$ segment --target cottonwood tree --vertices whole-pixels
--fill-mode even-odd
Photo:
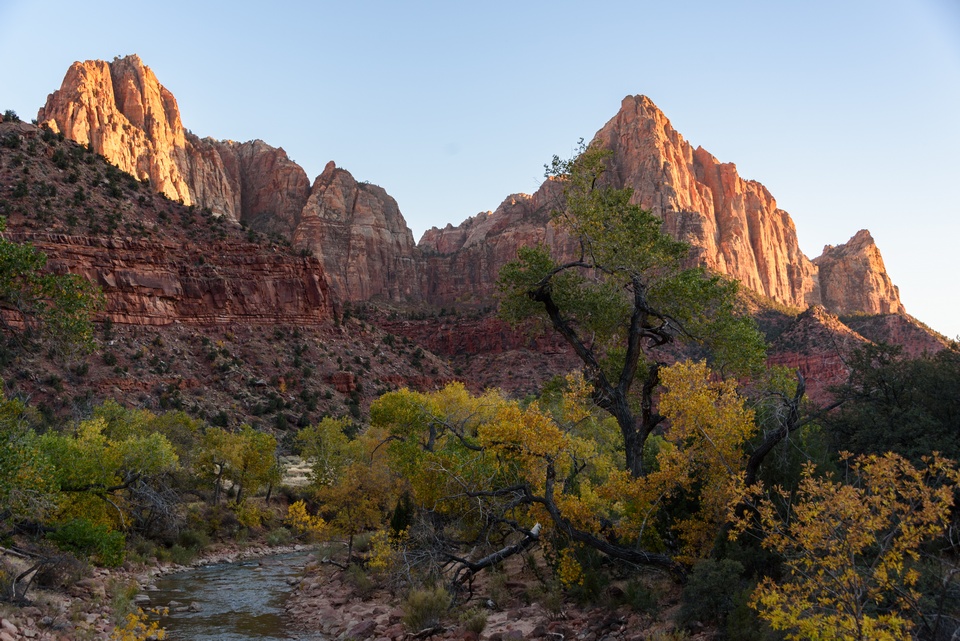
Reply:
[[[41,450],[36,433],[31,428],[30,411],[21,401],[0,396],[0,521],[3,525],[0,532],[5,533],[6,527],[25,519],[33,519],[41,521],[54,511],[57,501],[57,489],[54,477],[54,466]]]
[[[208,427],[200,440],[200,448],[195,464],[198,470],[213,486],[213,504],[218,505],[224,483],[229,482],[235,491],[235,505],[240,506],[248,493],[255,492],[264,486],[277,481],[276,451],[277,447],[276,439],[271,435],[257,431],[248,425],[243,425],[238,432],[229,432],[219,427]]]
[[[689,265],[688,246],[662,232],[660,219],[632,202],[632,190],[612,187],[605,165],[612,152],[591,145],[570,161],[555,157],[546,174],[562,185],[564,201],[553,215],[553,222],[577,242],[580,250],[576,259],[560,263],[544,247],[520,249],[518,260],[505,266],[500,273],[501,314],[514,324],[536,317],[543,318],[570,345],[582,363],[597,405],[614,416],[622,433],[626,467],[634,477],[644,476],[643,450],[648,438],[664,418],[655,404],[661,371],[666,361],[663,350],[673,344],[690,344],[706,350],[715,369],[743,372],[762,364],[764,343],[751,318],[739,307],[736,283]]]
[[[79,276],[70,274],[55,274],[46,270],[47,256],[30,245],[19,243],[0,237],[0,325],[8,335],[20,340],[28,333],[49,338],[55,348],[66,352],[83,351],[91,348],[93,339],[92,318],[103,306],[102,295],[96,286]],[[0,233],[6,230],[6,220],[0,217]]]
[[[325,535],[346,537],[347,546],[346,563],[353,562],[354,537],[366,531],[374,530],[384,524],[390,507],[396,499],[396,477],[385,463],[385,450],[379,447],[383,439],[379,431],[369,429],[351,440],[345,432],[350,423],[345,419],[335,419],[327,417],[317,424],[303,429],[298,436],[302,456],[312,463],[311,489],[319,508],[318,518],[322,519]]]
[[[131,517],[142,522],[140,509],[145,507],[140,499],[154,478],[174,471],[178,465],[178,458],[171,443],[161,434],[131,435],[115,438],[109,434],[107,422],[102,418],[94,418],[78,424],[73,432],[48,432],[39,437],[38,444],[41,451],[54,467],[53,477],[60,496],[59,520],[64,521],[73,518],[81,518],[118,529],[127,529],[131,524]]]
[[[702,363],[687,362],[663,368],[662,408],[670,420],[648,462],[650,473],[636,478],[623,466],[623,438],[613,419],[593,406],[589,384],[581,376],[569,375],[560,395],[524,405],[491,391],[475,397],[457,383],[430,394],[402,390],[384,395],[371,406],[372,425],[384,430],[391,468],[406,481],[418,514],[406,552],[437,574],[447,574],[455,584],[469,581],[473,575],[539,542],[549,546],[558,554],[560,580],[571,584],[582,578],[574,551],[587,547],[629,564],[657,566],[680,575],[685,571],[680,563],[707,555],[730,510],[743,495],[744,444],[754,431],[752,416],[730,382],[721,381]],[[675,501],[684,503],[684,517],[670,512]]]
[[[916,467],[898,453],[852,457],[846,453],[841,460],[846,467],[843,479],[817,474],[812,463],[807,465],[797,492],[774,487],[755,504],[756,514],[739,522],[739,532],[759,525],[763,546],[783,555],[787,575],[780,581],[765,577],[752,596],[751,604],[774,629],[787,632],[788,639],[846,639],[879,641],[909,638],[918,623],[925,638],[938,638],[944,623],[939,615],[925,612],[920,584],[924,545],[942,536],[949,524],[960,473],[951,461],[932,456]]]

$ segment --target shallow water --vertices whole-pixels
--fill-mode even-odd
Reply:
[[[286,640],[295,639],[319,641],[324,637],[288,630],[283,604],[292,589],[287,580],[298,577],[303,567],[309,562],[310,556],[306,551],[221,564],[209,565],[158,578],[155,583],[157,590],[148,592],[152,607],[164,607],[174,600],[186,607],[196,602],[200,612],[172,612],[160,621],[167,630],[167,638],[182,641],[211,641]]]

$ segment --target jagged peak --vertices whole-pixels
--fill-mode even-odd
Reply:
[[[147,68],[147,65],[145,65],[140,57],[136,52],[131,54],[127,54],[122,56],[118,55],[114,57],[110,64],[115,63],[127,63],[136,65],[141,66]]]
[[[869,250],[876,253],[879,260],[879,250],[874,239],[868,229],[861,229],[852,236],[847,242],[837,245],[825,245],[820,256],[813,260],[814,264],[820,264],[829,259],[835,259],[863,252]]]

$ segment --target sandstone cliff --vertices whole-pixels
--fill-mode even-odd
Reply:
[[[422,269],[413,239],[394,200],[377,186],[357,183],[348,172],[334,168],[317,178],[312,188],[306,173],[281,150],[258,140],[241,143],[200,138],[184,130],[175,98],[136,55],[107,61],[74,62],[58,91],[50,95],[38,115],[38,121],[82,144],[87,144],[121,169],[150,182],[157,190],[172,199],[205,208],[259,231],[288,239],[296,238],[299,245],[322,258],[331,287],[342,300],[359,301],[375,298],[418,301],[422,298]]]
[[[664,230],[690,244],[699,263],[737,279],[754,291],[780,303],[801,308],[821,303],[837,313],[902,311],[897,290],[891,284],[873,242],[852,242],[845,252],[835,247],[830,256],[811,262],[800,250],[793,221],[761,183],[742,179],[733,164],[720,162],[702,148],[693,148],[672,126],[663,113],[645,96],[625,97],[617,115],[598,132],[593,140],[614,151],[610,168],[616,186],[633,188],[633,201],[648,209],[664,220]],[[481,214],[456,227],[434,228],[426,232],[418,245],[427,257],[427,299],[437,304],[447,304],[465,288],[482,298],[490,295],[498,267],[516,255],[516,249],[524,244],[543,243],[553,246],[559,255],[568,258],[572,247],[549,223],[549,212],[562,206],[556,185],[548,181],[532,196],[512,195],[493,214]],[[821,291],[824,277],[830,288],[827,297]],[[456,277],[463,282],[448,285]]]
[[[776,206],[776,201],[761,183],[742,179],[733,164],[720,162],[702,148],[693,148],[672,126],[664,114],[645,96],[624,98],[619,113],[596,134],[595,140],[614,152],[612,167],[619,185],[632,188],[634,201],[664,219],[664,231],[691,244],[699,261],[712,269],[737,279],[751,289],[781,303],[803,307],[818,302],[815,270],[799,248],[793,223],[788,214]]]
[[[331,299],[315,260],[265,253],[255,245],[234,241],[226,241],[203,246],[185,246],[178,240],[147,240],[39,234],[13,234],[12,239],[31,243],[50,257],[48,264],[53,270],[78,274],[99,285],[105,295],[106,307],[102,316],[116,323],[139,325],[166,325],[170,324],[209,325],[235,323],[312,325],[329,321],[333,314]]]
[[[76,63],[69,70],[60,90],[50,95],[38,118],[77,142],[88,143],[121,168],[149,181],[162,193],[291,240],[321,259],[331,289],[344,301],[382,300],[447,305],[459,302],[488,303],[493,299],[498,271],[524,245],[545,243],[562,257],[571,257],[574,245],[549,223],[550,211],[563,205],[556,184],[548,181],[533,195],[511,195],[494,212],[480,214],[455,227],[428,230],[416,247],[395,201],[382,188],[358,182],[346,171],[330,164],[311,186],[304,171],[281,150],[260,141],[241,143],[198,138],[184,131],[175,99],[136,55],[113,60]],[[674,129],[664,114],[646,96],[625,97],[618,112],[595,136],[595,140],[614,151],[610,169],[616,185],[633,188],[635,201],[664,219],[664,230],[692,244],[695,260],[780,303],[801,308],[820,303],[838,314],[903,312],[896,288],[891,284],[873,240],[859,234],[846,245],[828,249],[824,256],[812,262],[800,251],[793,222],[762,184],[741,178],[733,164],[722,163],[701,148],[694,148]]]
[[[116,59],[112,62],[96,61],[76,62],[69,68],[59,91],[49,95],[45,105],[38,113],[38,122],[83,145],[88,144],[122,170],[140,179],[149,179],[156,190],[173,200],[181,200],[188,205],[193,202],[188,184],[182,170],[186,162],[186,141],[176,100],[137,55]]]
[[[516,259],[518,249],[523,246],[545,245],[562,255],[572,255],[574,248],[569,237],[550,222],[550,214],[558,205],[561,194],[555,183],[547,182],[534,195],[518,194],[510,196],[493,212],[481,213],[456,227],[448,225],[443,229],[434,228],[425,232],[418,245],[423,255],[425,266],[425,298],[434,305],[451,305],[459,302],[482,303],[494,300],[496,293],[496,281],[501,267],[508,262]]]
[[[116,170],[94,154],[23,123],[0,123],[0,136],[15,135],[34,151],[23,157],[4,146],[0,151],[0,194],[7,196],[20,184],[23,189],[8,201],[0,200],[8,220],[7,237],[34,245],[48,256],[48,265],[56,271],[79,274],[103,288],[106,306],[102,319],[130,325],[211,325],[241,322],[252,324],[288,323],[308,326],[329,322],[334,314],[333,299],[318,259],[296,255],[282,246],[248,242],[242,229],[219,218],[151,194],[139,181]]]
[[[422,272],[416,247],[395,200],[378,186],[357,182],[349,172],[339,168],[331,161],[315,181],[293,239],[295,246],[305,248],[321,259],[332,288],[346,300],[354,301],[379,300],[420,302],[422,290]]]
[[[290,160],[282,149],[274,148],[259,140],[245,143],[199,138],[184,130],[176,100],[137,55],[106,61],[75,62],[69,69],[59,90],[49,95],[38,115],[39,122],[81,144],[88,144],[118,167],[140,179],[148,179],[156,190],[173,200],[208,208],[215,214],[246,223],[261,231],[279,233],[287,237],[292,234],[310,191],[309,181],[303,169]]]
[[[814,260],[820,276],[822,302],[828,309],[840,315],[853,313],[876,314],[904,313],[904,308],[900,302],[898,289],[894,286],[886,272],[881,254],[868,230],[860,230],[847,243],[837,246],[826,246],[821,256]]]

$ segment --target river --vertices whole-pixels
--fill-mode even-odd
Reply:
[[[245,641],[256,639],[261,641],[282,640],[322,641],[322,636],[306,634],[288,629],[283,603],[292,589],[289,582],[300,576],[302,569],[311,558],[308,552],[302,551],[227,563],[208,565],[160,577],[155,582],[156,589],[148,592],[151,607],[164,607],[173,602],[180,603],[170,608],[170,613],[160,621],[167,630],[167,638],[180,641]]]

